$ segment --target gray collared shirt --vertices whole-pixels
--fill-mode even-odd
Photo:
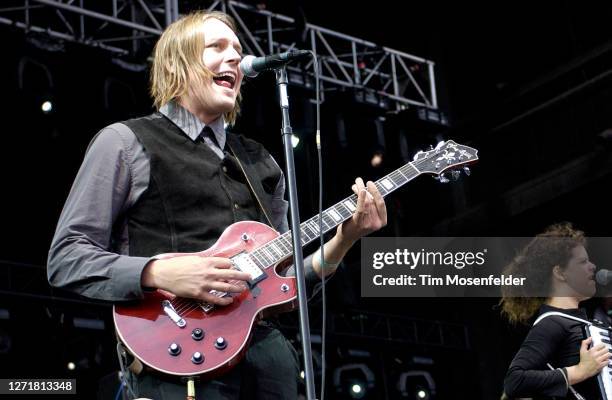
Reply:
[[[67,289],[88,297],[105,300],[118,301],[142,297],[141,275],[144,268],[151,258],[128,256],[129,240],[126,213],[147,189],[149,182],[150,162],[147,153],[130,128],[121,123],[115,123],[101,130],[90,144],[62,211],[48,255],[48,279],[53,286]],[[195,141],[206,125],[178,104],[170,102],[159,110]],[[282,177],[275,190],[270,212],[273,224],[281,233],[288,230],[287,215],[287,203],[284,199],[285,183]],[[226,137],[223,119],[219,119],[209,124],[216,138],[204,137],[204,141],[222,158]],[[305,259],[306,279],[312,289],[318,278],[312,267],[312,255]]]
[[[223,118],[219,118],[207,125],[200,120],[187,110],[173,101],[161,106],[159,111],[168,118],[176,125],[190,138],[194,141],[200,136],[205,127],[208,126],[213,131],[216,142],[210,137],[206,135],[202,136],[204,141],[220,158],[224,158],[223,150],[225,146],[226,138],[226,133]]]

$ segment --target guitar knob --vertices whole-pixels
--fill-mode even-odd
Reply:
[[[215,342],[214,346],[219,350],[222,350],[226,348],[227,346],[227,341],[222,337],[218,337]]]
[[[171,343],[168,348],[168,351],[170,355],[174,356],[178,356],[181,352],[181,346],[176,343]]]
[[[194,340],[199,341],[203,339],[204,337],[204,331],[200,328],[194,328],[191,335]]]
[[[466,166],[463,169],[463,170],[466,175],[466,176],[470,176],[471,172],[470,168]]]
[[[457,170],[453,170],[452,172],[451,170],[451,177],[453,181],[457,181],[460,177],[461,172]]]
[[[195,364],[201,364],[204,360],[204,356],[202,353],[198,352],[194,352],[192,356],[191,361]]]

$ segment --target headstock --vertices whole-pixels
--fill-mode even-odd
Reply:
[[[463,168],[464,172],[469,175],[470,171],[467,165],[478,161],[478,151],[471,147],[459,144],[451,140],[441,142],[434,148],[426,152],[421,151],[416,154],[414,158],[413,165],[422,173],[427,173],[437,175],[437,179],[442,183],[450,182],[445,172],[450,170],[450,177],[455,181],[460,175],[460,168]]]

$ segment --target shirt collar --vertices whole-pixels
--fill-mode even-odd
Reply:
[[[211,128],[214,134],[219,147],[223,150],[226,142],[226,135],[223,118],[220,117],[207,125],[201,121],[193,114],[175,101],[171,101],[163,105],[158,111],[168,118],[184,132],[188,137],[194,141],[197,140],[203,129],[207,126]]]

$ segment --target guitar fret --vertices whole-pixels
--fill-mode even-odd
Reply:
[[[343,202],[343,203],[346,208],[352,213],[356,210],[356,208],[354,204],[348,199]]]
[[[318,236],[321,233],[319,227],[319,217],[318,215],[312,218],[313,227],[314,226],[315,228]],[[325,229],[323,226],[323,230]]]
[[[338,203],[335,207],[341,215],[343,220],[347,219],[348,218],[352,215],[352,212],[342,203]]]
[[[306,230],[306,226],[302,226],[300,230],[301,230],[301,234],[302,238],[306,238],[309,242],[311,240],[310,236]]]
[[[282,240],[287,249],[287,253],[286,251],[285,255],[293,254],[293,250],[292,237],[289,235]]]
[[[387,190],[387,188],[381,184],[377,182],[375,184],[378,190],[383,196],[387,194],[388,194],[389,190]]]
[[[250,257],[253,261],[258,267],[263,269],[264,268],[268,265],[265,261],[263,262],[258,258],[260,257],[255,256],[255,253],[251,253]]]
[[[313,232],[309,225],[311,223],[308,221],[307,220],[304,224],[304,231],[308,230],[310,232],[309,235],[310,236],[313,238],[316,236],[317,236],[315,232]]]
[[[380,182],[385,188],[389,190],[395,187],[395,183],[392,180],[392,179],[385,178]]]
[[[337,222],[341,221],[342,219],[341,215],[334,209],[330,209],[328,212],[329,215]]]
[[[400,186],[406,183],[407,181],[405,177],[404,177],[402,173],[396,170],[387,176],[395,185],[396,186]]]
[[[279,247],[281,250],[283,255],[286,254],[287,250],[291,249],[290,248],[286,242],[283,236],[282,236],[277,239],[277,240],[279,243]]]
[[[263,245],[262,249],[265,254],[270,261],[274,261],[275,259],[275,258],[270,249],[268,249],[268,245],[264,246]]]
[[[259,252],[259,249],[258,249],[256,250],[255,250],[250,254],[251,258],[255,259],[257,262],[257,264],[261,264],[262,263],[261,258],[262,258]],[[264,262],[268,262],[265,260],[264,258]]]
[[[274,253],[275,258],[280,259],[282,255],[282,253],[276,246],[275,242],[273,241],[274,242],[270,242],[269,246],[271,251]]]
[[[308,221],[308,223],[315,236],[319,236],[320,232],[318,226],[313,219],[312,219]]]
[[[421,172],[412,164],[414,163],[409,163],[405,166],[409,166],[413,168],[417,173],[418,174]]]
[[[273,264],[276,261],[273,255],[267,247],[268,246],[265,246],[261,248],[261,254],[264,259],[267,263],[269,265]]]
[[[327,220],[331,220],[331,219],[327,214],[325,211],[323,214],[323,222],[325,226],[325,232],[333,226],[333,220],[331,224],[327,222],[329,221]]]
[[[399,186],[402,185],[406,183],[410,180],[402,171],[398,169],[394,174],[397,178],[397,180],[399,183],[398,187]]]

